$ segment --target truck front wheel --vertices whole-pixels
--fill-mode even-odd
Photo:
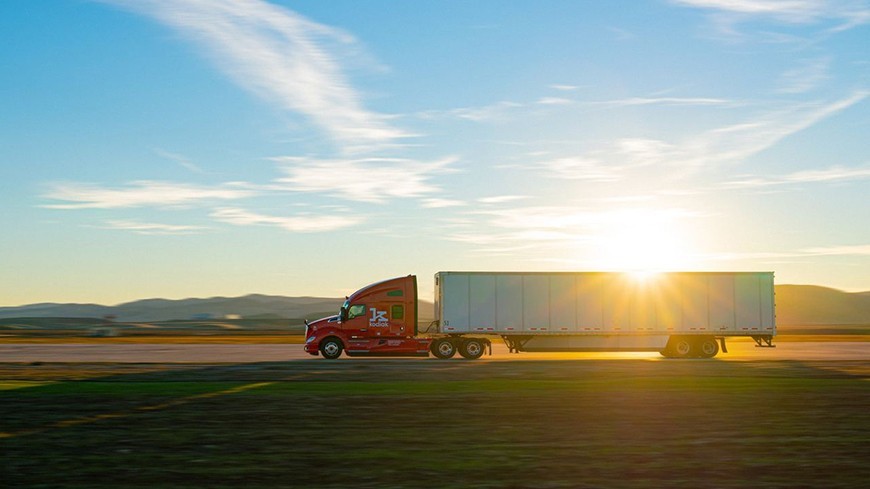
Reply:
[[[321,342],[320,347],[320,351],[323,357],[327,359],[335,359],[339,358],[341,354],[343,349],[343,345],[341,341],[337,338],[332,337],[326,339]]]
[[[444,338],[434,340],[430,348],[434,356],[440,359],[448,359],[453,357],[456,352],[456,346],[450,339]]]
[[[482,341],[475,339],[466,339],[460,347],[460,355],[467,359],[476,359],[480,358],[483,354],[485,349],[484,344]]]

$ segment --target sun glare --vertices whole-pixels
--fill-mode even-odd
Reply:
[[[639,280],[647,279],[656,272],[691,269],[693,251],[691,241],[681,225],[680,218],[685,216],[673,211],[651,210],[633,210],[614,213],[604,226],[598,241],[599,261],[603,269],[631,272],[635,274]]]

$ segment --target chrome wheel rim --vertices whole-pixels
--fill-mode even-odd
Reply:
[[[676,344],[676,348],[675,349],[678,355],[686,355],[690,352],[691,348],[691,347],[688,341],[681,341]]]
[[[325,345],[324,346],[324,353],[325,353],[330,356],[336,355],[340,350],[338,344],[335,342],[330,341]]]
[[[712,355],[715,353],[716,349],[716,344],[711,341],[705,341],[702,345],[702,350],[705,355]]]

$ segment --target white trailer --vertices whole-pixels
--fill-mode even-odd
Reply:
[[[511,351],[659,351],[666,357],[689,358],[712,358],[721,350],[727,352],[724,338],[738,336],[752,337],[758,346],[772,347],[772,340],[776,333],[773,272],[689,272],[665,273],[642,276],[626,273],[596,272],[438,272],[435,276],[435,320],[440,333],[454,337],[469,335],[500,335]]]

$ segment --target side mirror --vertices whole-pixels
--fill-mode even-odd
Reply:
[[[347,308],[341,306],[340,310],[340,314],[339,318],[340,322],[343,322],[347,320],[348,312]]]

